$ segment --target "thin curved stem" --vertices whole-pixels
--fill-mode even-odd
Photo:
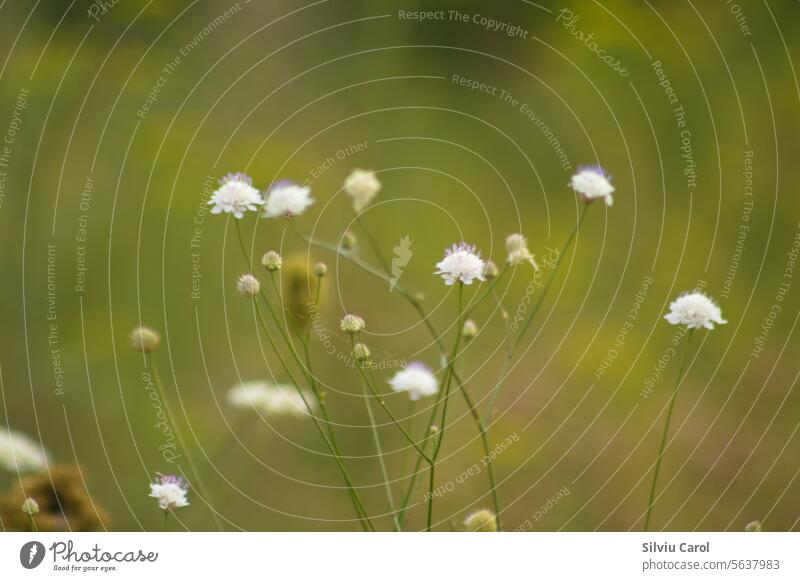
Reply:
[[[463,322],[463,283],[459,283],[457,323],[456,328],[456,337],[451,356],[448,361],[448,365],[445,374],[445,381],[443,401],[442,418],[438,439],[435,444],[430,465],[429,484],[429,500],[426,530],[430,533],[432,526],[432,522],[433,506],[434,502],[433,493],[435,481],[435,471],[436,461],[441,448],[446,427],[448,403],[449,403],[450,388],[454,371],[455,361],[460,344],[462,334]]]
[[[687,337],[686,346],[675,386],[672,392],[666,419],[661,439],[648,501],[648,506],[645,521],[644,532],[648,531],[650,523],[659,472],[665,449],[666,441],[677,395],[684,373],[686,363],[688,359],[689,350],[693,329],[690,329]]]
[[[210,495],[201,476],[197,466],[194,461],[191,453],[183,437],[183,432],[177,422],[177,419],[173,413],[157,366],[151,352],[146,355],[146,360],[152,371],[152,375],[153,381],[163,402],[165,410],[171,423],[177,439],[186,456],[187,461],[197,483],[197,487],[208,505],[211,511],[214,522],[219,531],[223,531],[224,527],[215,509]]]

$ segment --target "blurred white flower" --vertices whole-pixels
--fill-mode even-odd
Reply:
[[[728,322],[722,319],[720,308],[709,297],[698,291],[690,293],[685,293],[670,304],[670,312],[664,318],[670,323],[676,325],[682,324],[691,329],[703,328],[713,329],[715,324],[724,324]]]
[[[446,250],[444,259],[436,264],[437,270],[434,274],[440,275],[444,280],[446,285],[452,285],[458,282],[469,285],[476,279],[483,281],[485,280],[484,272],[485,264],[475,247],[464,242],[459,243]]]
[[[42,471],[47,468],[47,455],[39,444],[24,433],[0,427],[0,466],[12,472],[24,473]]]
[[[571,179],[571,186],[578,195],[584,202],[589,203],[599,198],[603,198],[607,206],[611,206],[613,203],[612,193],[616,190],[610,182],[610,177],[603,168],[599,166],[580,167],[577,174],[573,175]]]
[[[250,298],[254,298],[260,293],[260,282],[254,275],[247,273],[241,275],[237,280],[236,286],[238,291],[244,296]]]
[[[354,211],[358,213],[367,207],[381,189],[382,185],[376,176],[374,172],[369,170],[355,169],[351,173],[345,180],[344,189],[347,195],[351,198]]]
[[[256,211],[258,206],[263,205],[263,200],[258,190],[252,186],[252,181],[250,177],[242,173],[225,175],[220,181],[220,186],[209,199],[208,204],[213,206],[211,214],[231,213],[238,219],[244,218],[244,211]]]
[[[310,196],[310,188],[299,185],[287,180],[282,180],[272,185],[267,193],[265,202],[263,215],[265,218],[280,217],[292,217],[302,214],[314,201]]]
[[[411,362],[406,368],[399,371],[389,380],[390,387],[396,392],[408,392],[410,400],[416,401],[423,397],[434,395],[438,392],[439,388],[438,381],[432,371],[427,366],[420,362]]]
[[[496,516],[489,510],[484,509],[472,513],[465,519],[464,524],[469,532],[497,532],[498,528],[497,525]]]
[[[237,385],[230,389],[226,397],[228,404],[236,408],[249,410],[253,409],[265,415],[280,415],[301,416],[308,415],[306,405],[294,386],[279,384],[273,385],[263,381],[249,381]],[[311,407],[315,410],[315,401],[310,393],[304,392],[305,399]]]
[[[539,267],[535,260],[534,255],[529,252],[526,236],[518,233],[509,235],[506,239],[506,247],[508,254],[507,261],[510,265],[515,266],[523,262],[527,262],[531,264],[535,270],[539,270]]]
[[[161,509],[166,511],[181,507],[188,506],[187,494],[189,489],[187,482],[182,477],[170,475],[159,475],[154,483],[150,483],[151,492],[148,497],[156,498]]]

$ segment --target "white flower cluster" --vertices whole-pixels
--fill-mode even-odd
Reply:
[[[420,362],[411,362],[406,368],[399,371],[389,381],[391,388],[396,392],[407,392],[410,400],[416,401],[423,397],[434,395],[438,392],[439,388],[438,381],[432,371],[427,366]]]
[[[41,445],[22,432],[12,430],[0,426],[0,467],[15,473],[26,473],[44,471],[47,467],[47,454]]]
[[[263,206],[263,217],[267,218],[280,217],[292,217],[302,214],[314,201],[310,195],[310,188],[298,185],[286,180],[279,181],[272,185],[263,197],[260,191],[252,185],[252,178],[242,173],[234,173],[225,175],[220,181],[220,187],[213,193],[208,202],[212,207],[212,214],[229,213],[238,219],[242,219],[246,211],[257,211]]]
[[[714,329],[714,324],[724,324],[728,321],[723,320],[720,309],[711,298],[698,291],[680,295],[670,306],[670,311],[664,318],[670,323],[676,325],[685,325],[690,329],[697,329],[701,328]]]
[[[182,477],[169,475],[159,475],[154,482],[149,485],[151,491],[149,496],[158,500],[159,508],[166,511],[170,511],[176,508],[184,507],[189,505],[187,497],[189,488],[187,483]]]

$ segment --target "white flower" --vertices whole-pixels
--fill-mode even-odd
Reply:
[[[438,392],[439,388],[438,381],[432,371],[425,365],[419,362],[412,362],[406,368],[399,371],[389,380],[389,384],[395,392],[408,392],[410,400],[417,401],[422,397],[434,395]]]
[[[724,324],[728,322],[722,319],[720,308],[709,297],[698,291],[690,293],[685,293],[670,304],[670,313],[663,317],[670,323],[676,325],[682,324],[691,329],[703,328],[713,329],[715,324]]]
[[[506,239],[506,248],[508,252],[507,262],[513,266],[519,265],[523,262],[528,262],[538,271],[539,267],[535,260],[534,255],[529,252],[526,236],[518,233],[509,235]]]
[[[308,415],[306,405],[294,386],[288,385],[271,385],[262,381],[252,381],[239,384],[230,389],[226,397],[229,404],[233,407],[241,409],[253,409],[265,415],[288,415],[299,416]],[[305,399],[314,410],[314,401],[310,393],[304,392]]]
[[[151,492],[148,497],[156,498],[161,509],[166,511],[181,507],[188,506],[187,494],[189,489],[187,482],[182,477],[169,475],[159,475],[155,482],[150,483]]]
[[[254,298],[260,293],[260,282],[254,275],[247,273],[241,275],[237,280],[236,286],[238,291],[244,296],[250,298]]]
[[[298,185],[286,180],[282,180],[272,185],[267,194],[263,214],[264,218],[281,217],[291,217],[302,214],[314,201],[310,196],[310,188]]]
[[[484,273],[485,264],[476,250],[474,246],[461,242],[460,244],[451,246],[453,247],[446,250],[444,259],[436,264],[437,270],[434,274],[440,275],[444,280],[446,285],[454,285],[457,281],[470,286],[475,278],[484,282],[485,278]]]
[[[263,205],[263,200],[258,190],[252,186],[252,181],[250,177],[242,173],[225,175],[220,181],[220,186],[209,199],[208,204],[213,206],[211,214],[231,213],[238,219],[243,218],[245,211],[256,211],[258,206]]]
[[[354,335],[361,332],[365,329],[365,321],[360,317],[353,314],[347,314],[340,320],[340,327],[342,331],[350,335]]]
[[[24,433],[0,427],[0,466],[12,472],[24,473],[42,471],[46,470],[47,464],[47,455],[41,446]]]
[[[613,203],[612,193],[616,190],[610,182],[610,177],[602,167],[598,166],[580,167],[578,173],[572,176],[570,185],[584,202],[588,203],[593,201],[598,198],[604,198],[607,206],[611,206]]]
[[[345,179],[344,189],[347,195],[351,197],[353,208],[356,213],[360,212],[367,207],[380,190],[382,185],[373,171],[368,170],[356,169]]]

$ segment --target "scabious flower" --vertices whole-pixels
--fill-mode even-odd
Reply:
[[[152,328],[144,326],[141,326],[134,329],[130,335],[130,342],[134,349],[143,353],[152,353],[160,344],[160,334]]]
[[[282,258],[278,252],[272,250],[265,253],[261,260],[262,267],[263,265],[267,271],[274,272],[279,270],[282,266],[283,262]]]
[[[408,392],[410,400],[416,401],[423,397],[434,395],[438,392],[439,388],[438,381],[432,371],[424,364],[420,362],[412,362],[403,369],[398,371],[389,381],[391,388],[396,392]]]
[[[24,433],[0,427],[0,466],[12,472],[24,473],[44,471],[47,467],[47,455],[39,444]]]
[[[40,509],[38,504],[36,500],[28,496],[23,503],[21,507],[22,512],[27,515],[32,517],[39,513]]]
[[[282,217],[288,218],[302,214],[314,201],[310,196],[310,188],[296,184],[287,180],[282,180],[273,184],[267,193],[265,202],[263,215],[265,218]]]
[[[468,531],[473,532],[498,532],[497,523],[495,515],[490,511],[485,509],[472,513],[465,519],[464,523]]]
[[[159,475],[154,482],[150,483],[151,492],[149,496],[158,500],[159,507],[163,510],[168,511],[181,507],[188,506],[187,494],[189,489],[188,483],[182,477],[171,475]]]
[[[462,242],[458,245],[454,244],[451,248],[446,250],[444,259],[436,264],[437,270],[434,274],[440,275],[448,286],[452,285],[458,282],[469,285],[476,279],[484,281],[485,262],[480,258],[480,254],[473,245]]]
[[[676,325],[685,325],[690,329],[697,329],[702,328],[713,329],[715,324],[724,324],[728,321],[723,320],[720,309],[711,298],[699,291],[680,295],[670,306],[670,312],[664,318],[670,323]]]
[[[347,195],[351,197],[354,211],[358,213],[367,207],[381,189],[382,185],[373,171],[368,170],[356,169],[345,179],[344,189]]]
[[[238,292],[244,296],[250,298],[254,298],[259,294],[260,288],[260,282],[256,277],[248,273],[249,274],[244,274],[239,277],[236,284]]]
[[[354,335],[364,330],[365,328],[365,322],[361,317],[351,314],[346,314],[340,322],[340,327],[342,331],[350,335]]]
[[[299,416],[308,415],[306,401],[314,409],[316,405],[310,393],[304,392],[304,398],[299,394],[294,386],[279,384],[274,385],[263,381],[250,381],[236,385],[229,390],[226,397],[228,404],[238,409],[256,410],[264,415],[275,416],[285,415],[290,416]]]
[[[535,260],[534,255],[529,252],[526,236],[517,233],[509,235],[506,239],[506,247],[508,254],[507,260],[508,264],[515,266],[525,262],[530,263],[538,271],[539,267]]]
[[[598,165],[579,167],[579,172],[572,176],[570,184],[579,197],[586,203],[590,203],[599,198],[603,198],[607,206],[612,206],[613,202],[612,194],[615,190],[610,181],[610,177],[603,168]]]
[[[220,186],[209,199],[208,204],[213,206],[211,210],[211,214],[232,213],[236,219],[243,219],[245,211],[256,211],[258,206],[263,205],[263,200],[258,190],[252,186],[252,181],[250,177],[242,173],[231,173],[223,177],[220,181]]]

